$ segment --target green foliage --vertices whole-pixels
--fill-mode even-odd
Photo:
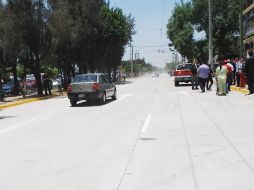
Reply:
[[[201,32],[205,31],[207,39],[208,37],[208,0],[193,0],[189,3],[182,3],[181,5],[177,4],[169,21],[167,34],[172,43],[171,46],[175,48],[182,56],[187,57],[190,61],[192,57],[202,60],[208,60],[208,39],[195,40],[193,38],[194,29]],[[229,54],[237,54],[239,51],[239,47],[236,45],[238,40],[239,32],[239,24],[240,4],[239,0],[213,0],[213,38],[214,54],[218,54],[220,57],[225,56]]]
[[[158,70],[158,68],[149,63],[145,63],[147,62],[143,59],[137,59],[139,60],[134,60],[133,63],[133,71],[134,75],[143,74],[143,73],[152,72]],[[121,65],[122,71],[122,72],[130,74],[131,72],[131,62],[129,61],[122,61]]]
[[[175,8],[167,26],[168,30],[167,31],[168,38],[171,40],[172,44],[169,45],[172,46],[183,56],[189,58],[187,59],[192,59],[193,55],[193,37],[194,31],[193,27],[191,23],[192,12],[190,11],[192,10],[191,3],[185,3],[187,4],[178,5],[177,4]]]
[[[53,76],[57,75],[59,71],[64,74],[64,83],[70,82],[70,78],[75,74],[75,70],[78,66],[80,73],[92,72],[97,71],[103,72],[115,70],[120,65],[124,52],[125,47],[134,33],[134,19],[130,16],[125,16],[120,8],[111,8],[106,4],[104,0],[82,0],[78,1],[62,0],[8,0],[4,3],[0,0],[0,60],[2,73],[5,66],[13,66],[13,71],[18,75],[23,75],[27,72],[33,72],[39,85],[38,93],[42,93],[40,72],[48,71]]]
[[[215,48],[214,52],[222,55],[233,54],[237,51],[238,47],[232,48],[232,47],[238,39],[239,33],[239,24],[240,4],[239,0],[212,0],[213,6],[213,38],[214,48]],[[198,31],[205,31],[208,37],[208,0],[192,0],[193,8],[192,18],[192,22],[195,26]]]

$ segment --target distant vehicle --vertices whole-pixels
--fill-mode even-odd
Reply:
[[[94,100],[98,101],[101,104],[105,104],[106,100],[106,98],[110,97],[114,100],[118,99],[117,98],[117,91],[116,86],[112,83],[110,81],[106,74],[98,73],[92,73],[90,74],[84,74],[75,76],[75,77],[70,85],[68,86],[67,93],[71,105],[74,106],[76,105],[78,101],[85,100],[89,101]]]
[[[175,85],[175,86],[179,86],[180,81],[181,82],[183,82],[187,83],[192,81],[192,77],[191,79],[192,74],[191,70],[190,70],[192,66],[192,64],[188,64],[189,63],[185,64],[182,64],[178,65],[174,73]]]
[[[150,76],[155,77],[159,77],[159,73],[152,73],[152,75]]]

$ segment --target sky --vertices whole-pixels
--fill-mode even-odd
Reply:
[[[171,62],[173,57],[172,52],[169,51],[168,45],[170,42],[166,35],[168,19],[170,18],[172,11],[176,3],[180,3],[180,0],[110,0],[110,5],[113,7],[117,7],[121,8],[126,15],[131,14],[135,19],[135,29],[136,33],[133,37],[134,54],[139,54],[139,58],[144,58],[147,62],[159,67],[164,68],[165,64]],[[130,60],[130,48],[127,48],[125,53],[124,60]]]
[[[168,43],[169,45],[170,41],[167,37],[167,25],[168,21],[171,16],[176,3],[181,3],[181,0],[110,0],[110,5],[113,7],[117,7],[121,8],[126,15],[131,14],[135,19],[135,29],[136,33],[133,37],[134,54],[139,54],[139,58],[144,58],[147,62],[152,64],[157,67],[164,68],[165,64],[171,62],[173,59],[173,54],[169,50]],[[130,60],[130,48],[127,48],[123,60]],[[194,38],[198,39],[200,38],[204,38],[205,34],[195,32]],[[183,0],[184,3],[190,0]]]

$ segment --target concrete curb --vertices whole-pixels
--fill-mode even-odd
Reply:
[[[234,86],[231,86],[231,90],[234,91],[247,95],[246,94],[250,93],[249,92],[249,90],[245,88],[238,87]]]
[[[3,109],[16,106],[24,104],[33,102],[38,101],[50,99],[59,96],[57,95],[53,95],[49,96],[41,97],[36,97],[21,99],[17,100],[13,102],[7,102],[1,105],[0,104],[0,109]]]

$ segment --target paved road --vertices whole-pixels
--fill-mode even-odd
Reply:
[[[70,107],[67,98],[61,97],[37,102],[15,107],[0,111],[0,189],[5,190],[159,190],[254,190],[254,97],[233,93],[226,97],[217,97],[213,91],[203,94],[198,91],[191,91],[189,86],[174,87],[173,82],[167,75],[156,78],[146,77],[135,80],[132,84],[118,85],[118,101],[108,101],[105,106],[81,104],[77,107]]]

